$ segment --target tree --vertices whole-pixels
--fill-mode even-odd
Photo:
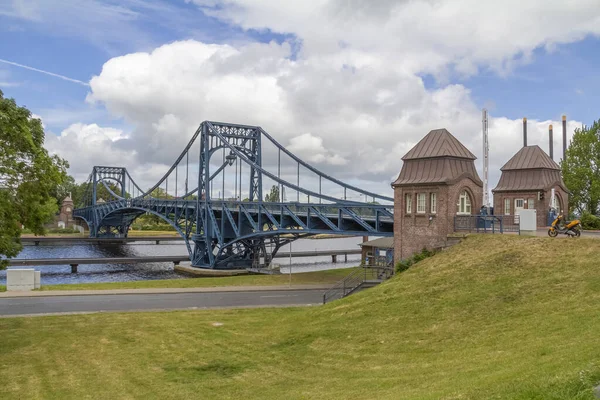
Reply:
[[[277,185],[273,185],[269,193],[265,195],[265,202],[273,202],[277,203],[281,201],[280,200],[279,188]]]
[[[564,181],[571,194],[569,204],[580,213],[587,212],[597,214],[600,201],[600,121],[595,121],[591,127],[584,126],[580,129],[576,129],[572,140],[565,154],[565,158],[561,163],[562,172]]]
[[[65,182],[68,163],[57,156],[50,156],[43,146],[45,136],[41,121],[32,117],[31,113],[27,108],[18,106],[13,99],[6,99],[0,90],[0,254],[10,258],[16,256],[22,248],[20,242],[21,224],[38,235],[45,234],[44,224],[50,221],[58,210],[56,199],[52,197],[53,190]],[[0,267],[6,267],[6,261],[0,261]]]
[[[60,209],[63,199],[70,195],[74,201],[74,194],[77,190],[78,185],[76,184],[74,178],[69,175],[64,178],[66,179],[61,184],[57,185],[51,190],[51,194],[53,198],[55,198],[57,202],[57,205]],[[77,205],[79,203],[73,202]]]

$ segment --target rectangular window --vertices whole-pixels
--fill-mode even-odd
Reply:
[[[406,213],[408,214],[412,213],[412,196],[411,194],[407,194],[405,195]]]
[[[509,198],[505,198],[504,201],[504,214],[506,215],[510,215],[510,206],[511,202]]]
[[[534,199],[533,198],[529,198],[528,201],[528,209],[534,209],[535,207],[534,203]]]
[[[417,196],[417,213],[425,213],[426,211],[426,194],[424,193],[419,193]]]
[[[524,199],[515,199],[515,209],[523,209],[524,207]]]
[[[431,193],[430,196],[430,212],[434,214],[437,212],[437,197],[436,193]]]

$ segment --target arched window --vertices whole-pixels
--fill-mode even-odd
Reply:
[[[457,214],[462,215],[470,215],[471,213],[471,200],[469,195],[467,191],[465,190],[460,193],[457,204]]]

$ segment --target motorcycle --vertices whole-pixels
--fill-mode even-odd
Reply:
[[[558,215],[552,223],[548,231],[548,235],[551,237],[555,237],[559,234],[565,234],[571,237],[579,237],[581,234],[581,223],[578,219],[571,221],[565,221],[563,215]]]

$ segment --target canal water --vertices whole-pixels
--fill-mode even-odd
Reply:
[[[73,283],[115,282],[162,279],[189,278],[189,275],[176,272],[172,263],[156,262],[158,263],[128,264],[94,264],[78,266],[78,273],[72,275],[70,265],[29,267],[41,271],[41,280],[43,285]],[[153,241],[122,244],[93,244],[87,243],[63,245],[26,245],[17,258],[39,259],[44,258],[76,258],[118,257],[187,255],[187,251],[184,242],[162,242],[158,245]],[[331,256],[303,258],[292,258],[290,263],[290,258],[275,258],[274,263],[281,265],[281,273],[289,273],[291,264],[291,272],[295,273],[348,267],[357,265],[360,260],[360,255],[348,255],[348,263],[344,262],[344,256],[338,256],[338,262],[334,264],[331,260]],[[359,249],[358,244],[362,242],[362,237],[345,237],[341,238],[315,239],[300,239],[291,243],[291,252],[321,250],[338,250]],[[0,271],[0,284],[6,284],[6,271]],[[289,245],[281,248],[278,254],[288,254],[290,250]]]

